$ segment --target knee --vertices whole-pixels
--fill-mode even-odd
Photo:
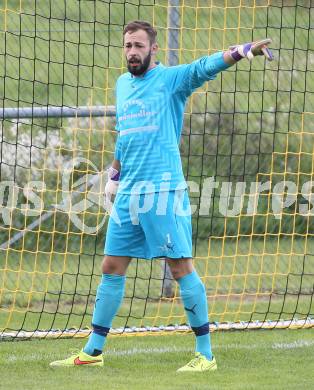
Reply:
[[[109,256],[105,256],[102,263],[102,273],[105,274],[117,274],[117,272],[119,269],[119,267],[116,261],[110,257]]]
[[[171,270],[172,275],[175,280],[177,280],[182,277],[192,272],[194,268],[193,267],[192,260],[190,259],[180,259],[176,260],[168,259],[168,264]]]
[[[125,275],[130,260],[129,258],[125,258],[105,255],[105,256],[102,263],[101,270],[103,274],[108,274]]]
[[[182,270],[182,269],[174,267],[171,270],[172,275],[175,280],[177,280],[183,276],[184,276]]]

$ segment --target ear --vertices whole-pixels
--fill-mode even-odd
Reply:
[[[151,55],[156,55],[156,52],[157,54],[159,48],[157,43],[153,43],[151,47]]]

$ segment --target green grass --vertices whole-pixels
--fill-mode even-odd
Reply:
[[[193,390],[208,389],[222,389],[256,390],[263,389],[276,390],[297,389],[301,388],[309,389],[314,387],[314,362],[312,358],[314,351],[313,330],[282,331],[217,332],[212,335],[213,348],[218,364],[218,371],[213,373],[189,374],[177,374],[176,369],[183,365],[193,356],[193,335],[183,335],[132,337],[109,337],[105,351],[105,367],[99,368],[50,369],[49,362],[68,356],[70,349],[83,347],[85,340],[46,340],[26,342],[0,343],[1,388],[13,390],[51,390],[60,389],[75,390],[92,389],[147,390],[180,389],[184,388]]]

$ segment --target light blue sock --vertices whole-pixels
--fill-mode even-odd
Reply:
[[[121,275],[117,275],[103,274],[101,282],[98,287],[96,297],[92,321],[93,330],[85,347],[83,348],[84,352],[90,355],[96,355],[101,353],[104,347],[107,335],[112,325],[112,321],[118,310],[123,299],[124,293],[125,281],[126,277]]]
[[[196,271],[195,271],[182,277],[177,280],[180,287],[181,296],[190,325],[196,336],[196,352],[199,352],[209,360],[213,359],[212,358],[211,344],[209,331],[208,310],[207,300],[205,288]]]

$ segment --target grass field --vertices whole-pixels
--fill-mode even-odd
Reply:
[[[226,389],[251,390],[266,389],[270,390],[303,389],[310,389],[314,387],[314,362],[313,358],[314,350],[313,330],[280,330],[275,331],[217,332],[211,335],[214,351],[218,364],[218,371],[213,373],[189,374],[178,374],[175,370],[191,359],[193,351],[193,335],[133,337],[112,337],[108,339],[105,355],[105,367],[99,368],[52,369],[48,366],[50,361],[59,359],[68,355],[71,349],[80,349],[84,344],[84,340],[48,340],[0,344],[1,389],[20,390],[83,390],[87,389],[152,390],[178,389],[199,390],[203,389],[222,390]]]

